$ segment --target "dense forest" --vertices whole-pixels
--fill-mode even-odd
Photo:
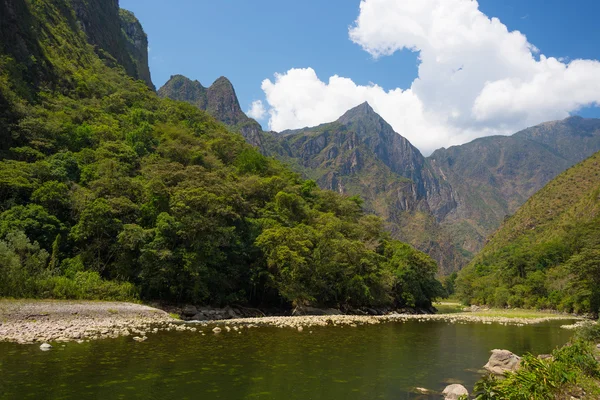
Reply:
[[[488,304],[500,307],[550,308],[570,312],[599,314],[600,306],[600,152],[561,174],[537,193],[512,217],[508,219],[469,266],[460,272],[456,285],[461,298],[465,303]]]
[[[0,253],[0,296],[90,299],[146,299],[221,305],[235,303],[283,306],[295,304],[360,307],[367,306],[426,307],[443,291],[435,276],[438,267],[430,257],[401,242],[391,240],[379,218],[363,213],[360,199],[318,189],[314,181],[303,180],[278,161],[264,156],[206,113],[189,104],[159,98],[146,82],[133,79],[117,61],[128,57],[111,53],[92,39],[94,25],[80,21],[74,7],[95,7],[107,12],[92,15],[118,15],[116,2],[61,0],[20,0],[0,3]]]

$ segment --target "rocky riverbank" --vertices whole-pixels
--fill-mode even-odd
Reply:
[[[406,314],[392,313],[385,315],[339,315],[330,310],[319,310],[323,315],[265,316],[262,311],[240,307],[219,309],[188,307],[183,314],[193,321],[181,321],[170,316],[166,311],[139,304],[113,302],[0,300],[0,341],[10,341],[24,344],[37,343],[79,341],[131,336],[135,341],[143,341],[148,338],[147,334],[167,330],[186,330],[203,334],[237,332],[244,328],[271,327],[296,329],[301,332],[314,327],[336,326],[356,327],[360,325],[371,325],[383,323],[392,323],[440,321],[459,324],[476,323],[490,324],[495,323],[521,326],[559,319],[575,319],[575,317],[561,315],[538,318],[519,318],[479,316],[468,313],[448,314]]]
[[[155,325],[169,322],[173,320],[166,312],[140,304],[113,302],[69,301],[38,301],[16,300],[0,300],[0,341],[10,341],[24,344],[40,342],[62,342],[112,338],[124,335],[140,335]]]
[[[275,316],[269,317],[232,319],[213,321],[197,321],[202,324],[252,327],[267,326],[282,328],[300,328],[324,326],[347,326],[370,325],[384,323],[401,323],[411,321],[423,322],[434,321],[440,321],[459,324],[476,323],[490,324],[497,323],[505,325],[511,325],[522,326],[554,320],[577,319],[577,317],[560,315],[538,318],[524,318],[490,317],[471,315],[469,313],[459,314],[391,314],[381,316],[345,315],[294,316],[286,317],[279,317]]]

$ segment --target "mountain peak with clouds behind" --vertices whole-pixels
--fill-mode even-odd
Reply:
[[[467,142],[478,137],[501,134],[505,135],[548,120],[564,118],[584,106],[600,102],[600,62],[593,60],[579,60],[567,61],[543,55],[521,32],[512,30],[496,18],[491,18],[481,12],[477,1],[463,0],[427,0],[416,2],[400,2],[393,0],[362,0],[359,15],[349,30],[349,38],[377,60],[401,51],[419,52],[418,75],[409,87],[386,90],[376,84],[358,85],[348,78],[335,75],[324,82],[312,68],[291,69],[263,81],[262,85],[270,110],[269,127],[276,131],[327,122],[354,104],[366,101],[401,134],[427,154],[438,148]]]
[[[234,81],[243,111],[271,130],[280,131],[331,122],[348,110],[366,101],[397,131],[427,155],[437,148],[466,143],[478,137],[509,134],[549,120],[560,120],[574,114],[600,118],[600,48],[588,45],[600,40],[594,16],[600,12],[600,4],[591,0],[582,0],[575,8],[571,3],[557,1],[429,0],[412,1],[378,0],[282,2],[267,0],[257,3],[234,0],[226,4],[203,2],[177,2],[166,7],[160,0],[121,0],[122,6],[133,10],[142,22],[151,39],[152,51],[150,61],[154,81],[161,87],[175,71],[202,82],[212,82],[223,74]],[[204,24],[196,24],[200,15]]]

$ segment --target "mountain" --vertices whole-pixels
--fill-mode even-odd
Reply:
[[[358,199],[319,189],[313,181],[306,181],[276,159],[265,157],[239,134],[194,105],[159,97],[148,82],[141,81],[138,60],[145,43],[142,29],[129,12],[119,10],[116,0],[0,0],[0,243],[0,297],[164,301],[174,303],[224,305],[233,304],[285,308],[302,305],[355,309],[431,308],[432,299],[442,294],[442,286],[435,278],[437,267],[435,261],[407,244],[392,239],[377,216],[364,214]],[[205,91],[197,85],[189,86],[206,108],[227,122],[241,128],[251,121],[241,114],[231,83],[221,78]]]
[[[505,217],[511,215],[529,198],[558,174],[600,150],[600,120],[571,117],[564,120],[550,122],[526,129],[511,136],[494,136],[477,139],[469,143],[435,151],[428,159],[437,174],[446,178],[453,191],[455,202],[442,221],[460,246],[474,253],[482,247],[487,236],[497,229]]]
[[[72,6],[79,25],[88,38],[88,42],[94,46],[98,55],[103,59],[112,61],[114,66],[118,65],[123,67],[128,75],[136,79],[144,80],[151,89],[156,90],[151,80],[148,59],[148,39],[141,25],[133,13],[119,8],[118,0],[108,0],[104,1],[94,0],[70,0]]]
[[[445,274],[456,269],[464,262],[463,257],[438,224],[437,219],[443,217],[446,208],[439,205],[444,204],[449,208],[453,203],[451,187],[438,179],[423,156],[410,142],[400,135],[365,102],[348,111],[335,122],[316,127],[270,134],[276,137],[283,152],[274,151],[276,157],[286,162],[303,175],[316,181],[320,187],[350,195],[360,195],[364,202],[365,209],[384,218],[387,227],[396,238],[408,242],[435,258]]]
[[[159,96],[165,98],[169,98],[173,100],[184,101],[194,105],[202,110],[209,112],[213,117],[229,126],[237,132],[241,133],[248,142],[260,149],[264,149],[262,128],[259,123],[247,116],[242,110],[233,86],[227,78],[223,77],[218,78],[210,87],[206,88],[198,81],[193,81],[186,77],[181,75],[174,75],[158,91]]]
[[[363,103],[347,112],[336,121],[315,127],[281,132],[262,132],[256,127],[251,134],[244,134],[248,142],[258,147],[262,153],[280,159],[304,176],[314,180],[323,188],[350,195],[360,195],[365,202],[365,209],[383,217],[394,236],[410,243],[436,259],[443,274],[459,270],[482,248],[487,237],[497,229],[505,218],[513,213],[532,195],[558,174],[600,149],[600,120],[572,117],[562,121],[550,122],[521,131],[512,136],[494,136],[477,139],[467,144],[438,150],[426,158],[374,111],[368,103]],[[227,80],[226,90],[212,90],[213,104],[226,104],[230,107],[209,106],[208,88],[181,76],[175,76],[159,92],[162,96],[186,101],[208,111],[219,120],[235,128],[239,121],[250,120],[242,112],[231,84]]]
[[[459,293],[464,301],[476,304],[492,304],[498,306],[550,308],[571,312],[598,314],[600,307],[600,151],[587,159],[562,173],[534,195],[510,218],[504,222],[482,250],[468,266],[460,272],[457,283]],[[573,121],[567,120],[560,124],[563,128]]]

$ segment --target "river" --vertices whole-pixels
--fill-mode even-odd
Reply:
[[[56,344],[51,351],[41,352],[38,345],[21,345],[0,342],[0,399],[253,399],[302,400],[315,399],[340,400],[441,398],[413,393],[415,386],[440,392],[448,383],[462,383],[470,390],[481,375],[481,368],[486,362],[492,348],[508,349],[518,354],[529,352],[536,354],[545,353],[567,342],[573,332],[558,328],[567,321],[555,321],[523,326],[507,326],[499,324],[430,322],[409,321],[404,323],[392,323],[352,327],[310,327],[301,332],[291,329],[265,328],[243,329],[242,333],[224,331],[217,335],[204,327],[205,336],[198,332],[162,332],[148,335],[149,339],[142,343],[134,342],[130,337],[82,343]]]

